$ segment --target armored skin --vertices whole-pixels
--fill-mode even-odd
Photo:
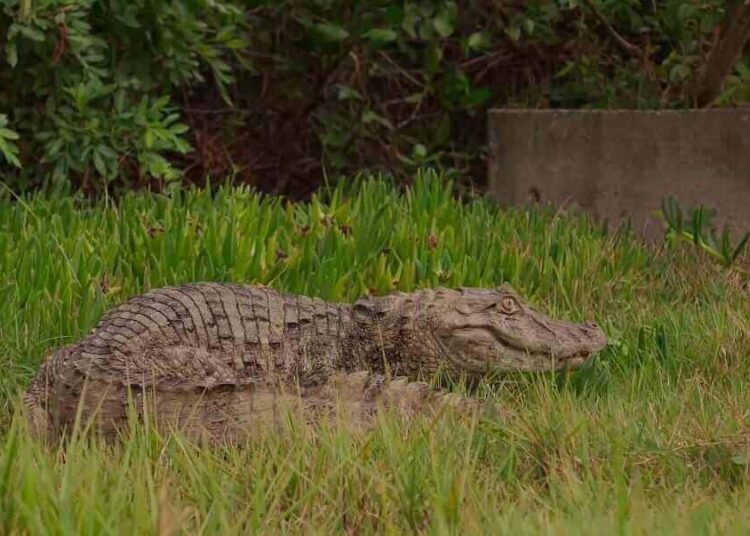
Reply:
[[[161,422],[179,425],[189,431],[205,431],[211,438],[234,437],[251,430],[258,421],[268,419],[281,400],[296,400],[306,409],[334,406],[334,397],[363,413],[372,413],[380,400],[395,400],[401,391],[425,403],[444,400],[443,394],[430,392],[420,381],[440,371],[456,376],[478,377],[512,371],[552,371],[577,368],[607,344],[604,332],[593,323],[575,324],[549,318],[525,304],[508,285],[495,289],[468,288],[427,290],[364,298],[352,304],[328,303],[316,298],[282,294],[266,287],[215,283],[197,283],[152,290],[110,310],[86,337],[53,353],[43,364],[24,397],[34,431],[43,436],[58,435],[74,423],[78,411],[83,419],[93,418],[103,432],[114,432],[128,420],[129,408],[153,413]]]

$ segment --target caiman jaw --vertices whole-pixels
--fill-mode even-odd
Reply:
[[[587,351],[581,351],[569,356],[557,358],[555,358],[555,370],[574,370],[581,367],[588,359],[591,353]]]
[[[555,356],[548,354],[524,352],[515,348],[505,353],[507,357],[496,360],[482,360],[463,352],[455,352],[441,344],[449,362],[456,368],[463,371],[478,374],[484,374],[491,372],[529,371],[533,372],[575,370],[581,367],[590,359],[592,352],[582,351],[566,356]],[[511,352],[516,355],[510,357]]]
[[[441,346],[447,359],[456,369],[471,373],[482,374],[489,372],[518,371],[551,371],[574,370],[584,365],[590,358],[592,354],[604,347],[606,340],[603,332],[594,326],[554,322],[557,336],[544,340],[540,338],[529,342],[528,347],[525,341],[510,336],[494,326],[463,325],[453,330],[448,338],[451,343],[442,342]]]

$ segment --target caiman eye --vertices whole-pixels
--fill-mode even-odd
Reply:
[[[501,299],[500,304],[500,308],[502,312],[509,315],[513,314],[519,310],[519,306],[515,299],[511,297],[507,296]]]

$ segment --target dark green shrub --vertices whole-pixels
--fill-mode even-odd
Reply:
[[[363,171],[388,171],[407,178],[417,167],[440,166],[451,176],[469,176],[481,183],[485,170],[485,113],[488,107],[669,108],[693,106],[695,81],[714,46],[729,3],[723,0],[537,0],[526,2],[479,0],[384,1],[300,0],[138,1],[0,0],[0,31],[7,37],[0,74],[0,111],[9,121],[0,120],[0,162],[24,165],[12,174],[18,186],[35,186],[48,177],[80,187],[97,189],[116,179],[122,185],[177,179],[183,167],[191,179],[231,177],[276,191],[300,194],[311,190],[322,178]],[[750,99],[750,62],[739,63],[716,102],[728,106]]]
[[[175,90],[211,79],[222,89],[232,80],[227,58],[246,47],[239,28],[244,16],[236,6],[226,1],[92,0],[0,0],[0,35],[5,36],[3,65],[0,69],[0,109],[10,117],[10,126],[19,133],[20,162],[13,144],[14,136],[5,124],[0,126],[0,152],[9,163],[24,166],[24,171],[15,175],[19,186],[30,186],[49,176],[56,181],[69,181],[78,186],[100,186],[120,176],[132,177],[141,175],[169,181],[180,175],[165,157],[171,152],[186,152],[190,147],[183,135],[187,130],[170,99]]]
[[[727,2],[719,0],[643,2],[639,0],[539,0],[528,2],[458,1],[448,0],[390,2],[373,0],[348,3],[337,0],[289,0],[282,2],[253,2],[248,33],[256,71],[241,78],[237,107],[246,114],[241,127],[281,123],[290,114],[295,117],[294,141],[308,148],[298,155],[286,128],[268,128],[272,137],[258,135],[252,155],[280,151],[276,160],[263,160],[256,173],[271,174],[270,184],[309,172],[305,161],[323,162],[330,176],[362,170],[387,170],[408,178],[415,167],[438,164],[454,175],[470,175],[481,182],[485,169],[486,111],[489,106],[575,108],[660,108],[691,107],[691,85],[714,42],[715,32],[724,16]],[[741,64],[720,101],[725,105],[747,97],[750,81]]]

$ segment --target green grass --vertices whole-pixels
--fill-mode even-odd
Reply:
[[[644,246],[628,235],[610,235],[584,218],[550,211],[504,211],[483,200],[459,205],[440,182],[424,176],[404,195],[382,181],[369,181],[347,192],[340,189],[305,205],[293,205],[240,190],[181,193],[173,197],[129,195],[116,204],[82,205],[71,199],[15,198],[5,192],[0,204],[0,533],[66,534],[205,533],[405,533],[543,533],[746,534],[750,529],[750,388],[750,305],[741,276],[724,270],[686,245],[662,251]],[[510,411],[502,420],[447,414],[405,422],[387,414],[373,431],[361,436],[342,427],[310,428],[296,422],[278,432],[263,430],[244,448],[210,449],[137,427],[121,445],[76,439],[64,452],[46,450],[31,440],[16,412],[17,397],[46,353],[85,334],[108,307],[150,287],[196,280],[217,280],[267,284],[279,289],[337,300],[352,300],[366,293],[443,285],[495,286],[507,280],[531,301],[552,314],[571,319],[596,318],[612,340],[590,368],[568,376],[509,376],[491,394]]]

